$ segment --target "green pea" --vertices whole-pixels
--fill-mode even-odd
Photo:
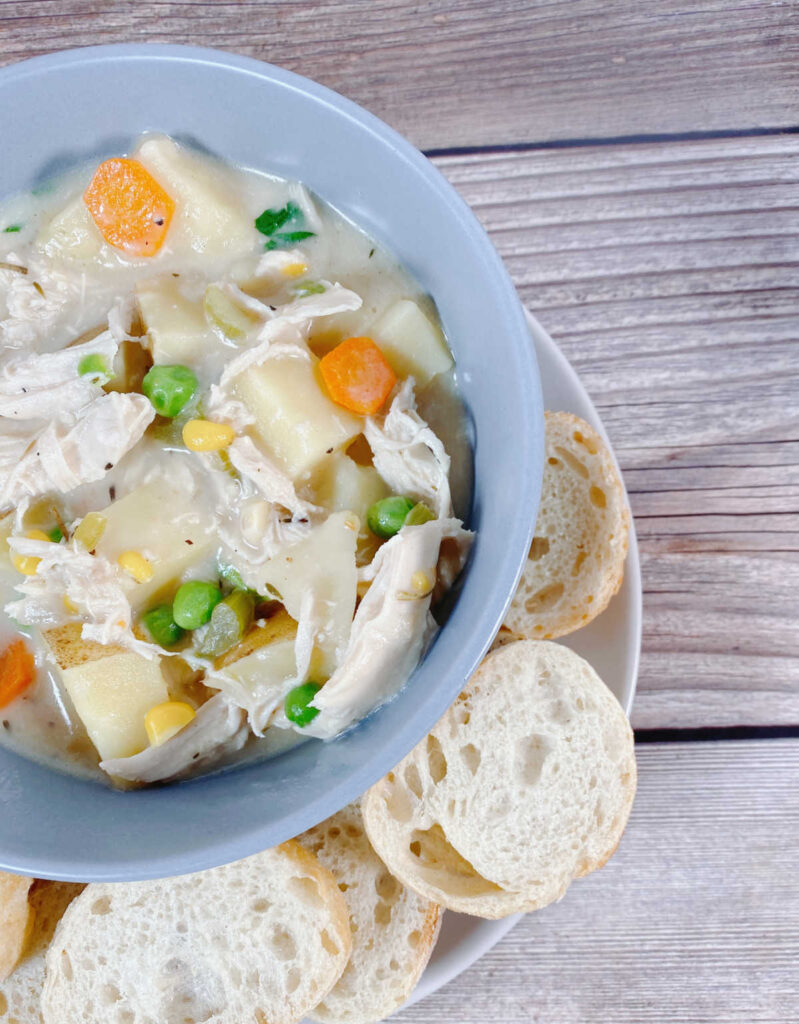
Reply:
[[[309,681],[293,688],[286,696],[284,704],[284,711],[288,720],[301,727],[307,726],[319,713],[319,709],[310,707],[310,703],[321,688],[320,684]]]
[[[404,525],[420,525],[426,522],[437,519],[435,515],[424,502],[418,502],[410,511],[405,521]]]
[[[178,626],[191,630],[199,628],[210,620],[214,608],[222,599],[222,594],[218,586],[214,583],[202,581],[193,581],[183,584],[177,589],[172,608],[173,617]]]
[[[193,397],[196,391],[198,383],[195,375],[188,367],[180,365],[156,365],[151,368],[145,376],[142,383],[142,390],[157,412],[164,417],[172,418],[178,415]]]
[[[84,356],[78,364],[78,372],[80,376],[110,376],[106,362],[102,355],[95,353]]]
[[[166,603],[155,607],[143,615],[142,621],[154,642],[164,647],[169,647],[179,642],[185,634],[185,630],[174,621],[172,607]]]
[[[408,497],[395,495],[381,499],[373,504],[367,512],[367,523],[371,531],[377,536],[383,539],[387,539],[398,533],[404,524],[407,517],[414,506],[414,501]]]
[[[239,642],[253,621],[255,600],[252,594],[245,590],[236,590],[213,608],[207,631],[198,649],[198,653],[215,657],[224,653]]]

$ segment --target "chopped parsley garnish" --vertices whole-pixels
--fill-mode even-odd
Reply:
[[[268,251],[285,247],[314,236],[315,233],[303,229],[304,217],[302,210],[295,202],[289,200],[284,207],[265,210],[255,221],[256,229],[269,238],[264,247]],[[290,230],[280,230],[286,227]]]
[[[48,531],[47,535],[50,541],[54,543],[58,543],[62,540],[64,536],[63,532],[59,526],[55,526],[50,530]]]
[[[22,229],[22,225],[18,224],[11,224],[4,228],[4,233],[19,233]]]

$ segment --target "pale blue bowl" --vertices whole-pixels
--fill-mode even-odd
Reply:
[[[0,748],[0,867],[40,877],[74,880],[132,880],[186,873],[241,858],[294,836],[340,809],[393,767],[441,717],[486,652],[508,606],[530,542],[540,492],[544,429],[538,374],[522,309],[501,261],[475,217],[432,164],[398,134],[352,102],[315,83],[275,67],[217,51],[176,46],[133,45],[87,48],[37,58],[0,70],[0,133],[5,150],[0,168],[0,196],[6,196],[79,162],[124,152],[138,133],[156,129],[204,147],[231,162],[301,180],[393,251],[435,298],[456,358],[460,386],[473,423],[476,485],[471,520],[478,537],[456,605],[430,652],[399,696],[347,735],[331,743],[309,742],[273,760],[166,787],[125,794],[54,771]]]

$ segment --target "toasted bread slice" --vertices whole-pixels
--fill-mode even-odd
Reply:
[[[19,875],[0,872],[0,981],[4,980],[12,971],[20,958],[33,922],[33,916],[29,904],[28,895],[33,879]]]
[[[489,918],[538,909],[562,897],[572,880],[601,867],[615,850],[627,821],[635,792],[636,774],[632,731],[622,708],[592,668],[576,654],[558,644],[523,640],[500,647],[486,658],[462,694],[425,740],[363,798],[364,823],[372,845],[393,875],[425,897],[454,910]]]
[[[629,515],[624,490],[612,456],[600,436],[586,422],[571,414],[546,412],[546,456],[539,509],[535,532],[523,573],[504,624],[511,632],[533,639],[549,639],[565,635],[587,624],[603,611],[622,583],[628,543]]]
[[[30,889],[29,900],[33,917],[33,926],[24,948],[22,957],[10,976],[0,987],[0,1024],[42,1024],[40,1003],[45,974],[45,957],[57,924],[71,901],[83,890],[84,885],[37,880]]]
[[[48,953],[42,1005],[44,1024],[104,1024],[120,1020],[128,1024],[244,1024],[294,1024],[327,995],[343,971],[352,948],[346,904],[332,875],[300,844],[291,842],[247,859],[201,873],[149,882],[89,885],[64,914]]]
[[[299,837],[298,841],[311,850],[335,877],[349,907],[353,944],[352,954],[343,975],[322,1003],[309,1014],[311,1019],[327,1024],[370,1024],[384,1019],[401,1007],[414,989],[429,959],[438,936],[441,914],[439,906],[403,886],[389,873],[372,848],[364,830],[360,807],[354,803]]]

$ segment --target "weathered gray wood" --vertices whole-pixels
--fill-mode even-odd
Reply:
[[[110,42],[176,42],[218,47],[270,61],[318,80],[364,104],[424,148],[669,132],[778,126],[795,123],[799,77],[795,56],[799,25],[799,8],[789,0],[707,0],[699,5],[680,0],[439,0],[421,3],[369,0],[342,2],[213,2],[159,3],[124,0],[27,0],[0,3],[0,62],[67,47]]]
[[[796,868],[796,843],[799,820],[799,740],[739,743],[639,746],[639,791],[628,828],[616,855],[605,869],[574,884],[561,903],[524,919],[494,950],[447,987],[395,1018],[403,1024],[672,1024],[786,1024],[796,1020],[799,1003],[799,891]]]
[[[633,719],[638,728],[799,723],[799,155],[799,136],[618,146],[443,158],[436,162],[478,213],[509,267],[524,301],[548,328],[578,370],[598,406],[625,471],[643,555],[645,628],[641,672]]]

